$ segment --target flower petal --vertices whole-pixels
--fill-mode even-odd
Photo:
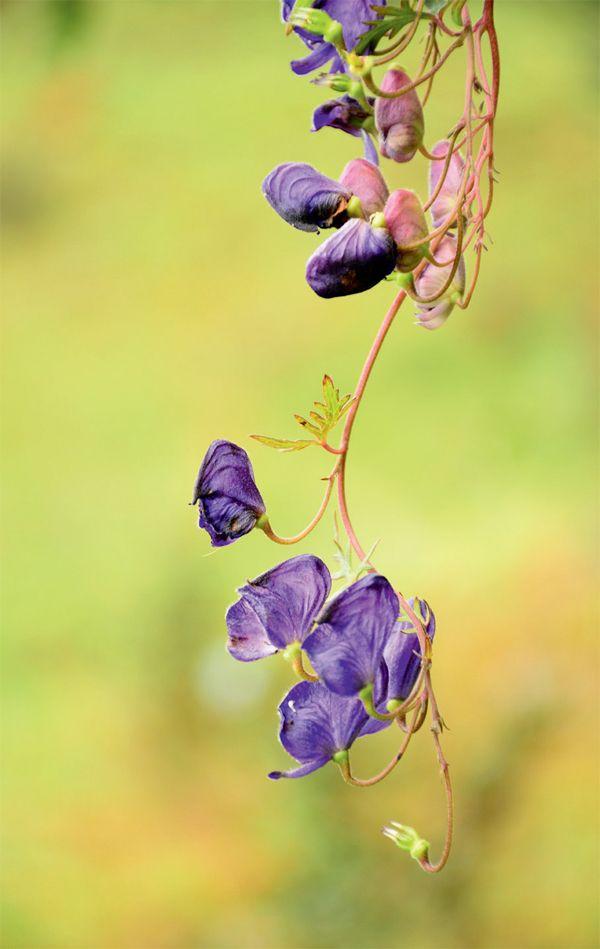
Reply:
[[[347,190],[360,199],[365,218],[368,218],[377,211],[382,211],[390,194],[385,181],[378,167],[371,162],[363,158],[350,160],[340,175],[340,182]]]
[[[276,653],[277,649],[270,643],[265,629],[255,612],[246,599],[243,597],[227,609],[226,622],[229,637],[227,648],[232,657],[243,662],[253,661]]]
[[[192,504],[199,504],[199,526],[207,530],[214,546],[225,546],[253,529],[258,518],[265,513],[264,502],[255,484],[253,470],[247,453],[237,445],[224,440],[216,440],[210,445],[199,471],[194,488]]]
[[[389,678],[387,690],[388,699],[404,700],[408,697],[417,679],[421,665],[421,651],[418,637],[416,633],[406,631],[414,628],[409,620],[399,620],[384,649],[384,660],[387,667]],[[413,597],[408,600],[409,604],[423,619],[426,633],[432,640],[435,634],[435,617],[427,602]]]
[[[427,222],[419,199],[415,192],[405,189],[397,189],[390,195],[385,205],[384,214],[386,224],[398,247],[397,270],[406,273],[411,272],[420,262],[427,250],[426,243],[412,250],[402,251],[402,247],[427,237],[428,231]]]
[[[288,223],[301,230],[316,232],[321,228],[339,226],[346,219],[345,210],[351,194],[338,182],[320,173],[310,165],[305,163],[285,163],[276,167],[263,181],[262,190],[271,207]]]
[[[410,161],[423,141],[424,127],[424,120],[422,107],[416,91],[414,89],[398,97],[390,99],[377,98],[375,106],[375,123],[379,133],[381,154],[398,162],[404,163]],[[397,92],[403,87],[411,84],[410,77],[401,69],[392,68],[386,72],[381,82],[381,89],[385,92]]]
[[[441,225],[454,208],[460,188],[465,166],[464,159],[458,150],[452,154],[444,181],[439,193],[431,206],[432,219],[435,227]],[[432,153],[440,157],[430,162],[429,177],[429,196],[433,194],[439,182],[445,163],[445,158],[451,143],[447,140],[442,140],[433,146]]]
[[[383,228],[373,228],[365,220],[355,219],[346,223],[338,232],[327,239],[313,254],[307,262],[306,273],[307,282],[318,295],[329,298],[362,292],[374,286],[394,269],[397,253],[396,246],[390,234]]]

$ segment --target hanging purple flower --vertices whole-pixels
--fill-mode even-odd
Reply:
[[[385,646],[383,654],[389,677],[387,692],[388,700],[403,700],[408,697],[417,679],[421,664],[421,653],[418,635],[413,631],[413,626],[409,620],[399,620]],[[423,625],[428,638],[433,639],[436,627],[435,617],[426,601],[414,597],[409,599],[409,604],[423,620]]]
[[[292,162],[279,165],[263,180],[262,190],[267,200],[273,209],[288,223],[301,230],[316,232],[321,228],[338,227],[347,220],[346,210],[351,194],[338,182],[322,174],[308,164]]]
[[[328,568],[320,559],[312,555],[300,555],[283,562],[245,585],[239,589],[240,599],[228,609],[226,617],[229,638],[228,650],[233,657],[242,661],[252,661],[274,653],[294,643],[302,643],[309,632],[330,591],[331,579]]]
[[[333,694],[322,683],[300,682],[290,690],[279,705],[280,725],[279,739],[286,751],[299,762],[300,767],[286,771],[274,771],[269,774],[270,779],[303,777],[320,768],[335,757],[346,752],[357,738],[379,730],[387,725],[369,718],[360,700]]]
[[[418,323],[427,329],[432,330],[441,327],[447,320],[454,307],[456,300],[462,296],[465,290],[466,276],[464,259],[461,255],[458,267],[452,282],[440,299],[428,304],[417,304],[416,315]],[[446,235],[435,250],[435,258],[440,261],[448,261],[447,266],[439,267],[428,262],[415,280],[415,288],[420,297],[429,298],[443,288],[450,274],[457,247],[455,239]]]
[[[226,546],[251,531],[265,511],[265,505],[254,481],[253,469],[247,454],[242,448],[226,440],[216,440],[211,443],[199,470],[191,504],[199,504],[199,526],[208,532],[213,546]]]
[[[368,22],[379,17],[371,7],[371,0],[315,0],[311,3],[307,0],[306,6],[316,10],[322,10],[341,25],[345,47],[349,51],[353,50],[362,34],[369,29]],[[303,59],[292,61],[291,68],[298,75],[304,75],[330,64],[332,72],[345,72],[347,67],[333,44],[325,41],[323,37],[304,29],[300,26],[293,26],[294,31],[302,40],[310,51],[308,56]],[[295,4],[295,0],[282,0],[282,19],[287,23]],[[384,6],[387,0],[381,0],[379,6]]]
[[[424,127],[424,120],[422,107],[415,89],[393,99],[377,98],[375,106],[375,124],[379,133],[380,151],[383,156],[401,163],[410,161],[423,141]],[[403,87],[411,84],[410,77],[402,69],[392,68],[386,72],[381,83],[381,89],[385,92],[397,92]]]
[[[389,196],[389,192],[385,181],[378,167],[367,159],[352,159],[345,167],[339,179],[341,185],[360,200],[363,216],[368,220],[375,212],[383,210]]]
[[[378,164],[378,156],[368,130],[373,124],[372,112],[367,111],[362,104],[349,95],[344,95],[338,98],[326,101],[317,107],[313,113],[313,122],[311,131],[315,132],[327,127],[337,129],[356,137],[362,137],[364,146],[364,154],[366,159],[374,164]]]
[[[440,226],[454,209],[461,186],[465,165],[464,160],[459,151],[454,151],[450,160],[444,182],[437,196],[431,206],[432,219],[435,227]],[[439,158],[430,162],[429,177],[429,196],[433,194],[437,186],[444,168],[446,155],[452,144],[447,140],[442,140],[434,145],[432,153]]]
[[[309,258],[306,269],[306,279],[313,290],[321,297],[330,298],[362,292],[376,285],[394,269],[396,263],[397,249],[394,240],[384,227],[374,227],[363,219],[349,221],[335,234],[328,238]]]
[[[384,648],[398,618],[399,606],[397,595],[388,581],[382,575],[370,574],[346,588],[331,601],[320,615],[316,629],[304,642],[304,648],[312,663],[315,670],[328,688],[337,695],[357,696],[365,687],[374,685],[380,669]]]

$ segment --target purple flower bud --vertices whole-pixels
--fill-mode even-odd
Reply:
[[[452,282],[439,300],[433,301],[429,304],[417,304],[416,316],[418,323],[427,329],[433,330],[443,326],[454,307],[456,297],[462,296],[465,290],[466,276],[464,259],[461,255],[458,267]],[[446,266],[440,267],[427,263],[420,274],[415,279],[415,287],[419,296],[429,298],[438,292],[442,290],[450,274],[457,247],[455,239],[447,235],[435,249],[435,256],[437,260],[449,262]]]
[[[427,250],[426,243],[412,250],[402,251],[403,245],[408,245],[427,236],[428,232],[427,222],[418,196],[412,190],[400,189],[393,192],[387,200],[384,210],[384,215],[387,227],[398,246],[397,269],[405,273],[411,272],[420,262]]]
[[[385,181],[379,169],[367,159],[352,159],[345,167],[340,177],[340,184],[360,200],[363,212],[366,219],[378,211],[382,211],[388,198],[389,192]]]
[[[213,546],[226,546],[255,528],[257,520],[266,512],[264,502],[255,484],[252,467],[247,453],[241,448],[226,440],[216,440],[210,445],[199,471],[194,489],[192,504],[199,504],[199,526],[207,530]]]
[[[434,226],[437,227],[442,224],[453,210],[459,193],[464,172],[465,165],[463,156],[456,150],[452,155],[443,184],[438,195],[430,207]],[[444,168],[447,151],[451,146],[449,140],[442,140],[433,147],[432,153],[440,157],[430,162],[429,179],[429,197],[433,194],[437,186]]]
[[[407,698],[416,682],[421,666],[421,652],[418,638],[410,621],[406,620],[399,620],[385,646],[383,656],[388,671],[389,679],[387,693],[388,700],[403,700]],[[435,617],[426,601],[410,597],[409,604],[423,620],[424,629],[431,640],[434,636],[436,627]]]
[[[338,232],[327,239],[308,260],[306,270],[306,279],[313,290],[320,296],[330,298],[362,292],[374,286],[394,269],[397,254],[396,245],[387,230],[379,227],[375,228],[361,218],[347,222]]]
[[[358,695],[366,686],[375,684],[381,664],[384,648],[398,618],[399,610],[398,597],[388,581],[381,575],[369,574],[345,589],[327,604],[319,618],[317,627],[304,642],[304,647],[317,673],[329,689],[339,695]]]
[[[401,163],[410,161],[423,141],[424,127],[423,111],[416,91],[414,89],[395,99],[377,98],[375,106],[375,121],[379,134],[381,155]],[[402,87],[412,84],[409,77],[402,69],[394,68],[388,70],[382,79],[381,88],[383,92],[398,92]]]
[[[312,131],[318,131],[325,127],[338,129],[356,137],[360,137],[363,124],[371,116],[357,100],[348,95],[344,95],[338,98],[326,101],[317,107],[313,113],[313,120]]]
[[[230,607],[226,615],[226,620],[229,636],[228,649],[233,657],[242,661],[251,661],[273,653],[293,643],[302,643],[309,632],[330,591],[331,579],[328,568],[320,559],[312,555],[300,555],[283,562],[245,585],[239,589],[240,599]]]
[[[275,771],[268,774],[271,779],[303,777],[322,767],[335,756],[346,751],[356,739],[373,731],[371,723],[359,699],[339,696],[329,691],[322,683],[300,682],[290,690],[279,705],[280,725],[279,739],[285,750],[302,766],[288,771]]]
[[[362,34],[369,29],[368,22],[380,18],[378,14],[372,9],[371,0],[315,0],[312,4],[307,0],[306,6],[325,11],[331,18],[341,24],[345,46],[348,51],[353,50]],[[291,62],[291,68],[297,75],[304,75],[333,61],[330,68],[336,72],[346,71],[347,67],[344,61],[340,58],[334,45],[300,27],[295,26],[294,31],[312,52],[305,58]],[[294,6],[294,0],[282,0],[282,19],[287,22]],[[381,0],[380,6],[384,6],[387,0]]]
[[[263,181],[262,190],[271,207],[287,222],[300,230],[316,232],[321,228],[338,227],[346,220],[346,207],[351,196],[349,192],[336,181],[323,175],[311,166],[304,163],[285,163],[276,167]]]

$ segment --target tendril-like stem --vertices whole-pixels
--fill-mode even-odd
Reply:
[[[285,545],[292,545],[300,541],[310,534],[315,527],[319,524],[328,506],[335,480],[342,463],[342,457],[340,457],[327,479],[328,484],[321,504],[316,514],[309,524],[299,534],[289,537],[283,537],[277,534],[272,528],[268,518],[265,515],[263,520],[258,522],[257,525],[265,534],[269,539],[278,544]]]

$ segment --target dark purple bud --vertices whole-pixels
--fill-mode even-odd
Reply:
[[[397,595],[387,580],[379,574],[370,574],[341,591],[327,606],[319,618],[317,627],[304,642],[304,648],[318,674],[329,690],[340,695],[358,695],[365,687],[374,685],[380,668],[384,648],[398,618],[399,604]]]
[[[300,767],[287,771],[275,771],[268,774],[271,779],[302,777],[320,768],[333,758],[345,752],[361,734],[371,733],[371,723],[359,699],[340,696],[332,693],[320,682],[300,682],[289,691],[279,706],[280,724],[279,739],[286,751],[300,763]]]
[[[377,98],[375,106],[375,122],[379,135],[381,155],[401,163],[410,161],[423,141],[424,129],[424,119],[421,104],[415,89],[393,99]],[[385,92],[397,92],[403,87],[411,84],[410,78],[402,69],[394,68],[387,71],[381,83],[381,89]]]
[[[412,190],[400,189],[393,192],[386,203],[384,211],[385,222],[398,247],[397,270],[406,273],[411,272],[418,264],[426,253],[428,248],[426,243],[412,250],[403,251],[402,247],[427,237],[428,231],[427,222],[418,196]]]
[[[321,297],[330,298],[362,292],[376,285],[395,268],[397,252],[395,242],[385,228],[373,227],[364,220],[356,219],[347,222],[338,232],[327,239],[308,260],[306,270],[306,279],[313,290]]]
[[[265,513],[265,505],[254,481],[253,469],[247,454],[241,447],[224,440],[216,440],[210,445],[199,471],[194,489],[192,504],[198,503],[199,513],[199,526],[208,531],[213,546],[225,546],[251,531],[260,517]]]
[[[341,130],[356,137],[360,137],[364,122],[371,116],[357,100],[348,95],[344,95],[339,98],[329,100],[318,106],[313,113],[313,122],[312,131],[318,131],[323,128],[329,127]]]
[[[276,167],[263,181],[262,190],[271,207],[287,222],[300,230],[316,232],[321,228],[338,227],[347,219],[346,208],[351,195],[340,183],[320,173],[311,166],[304,163],[286,163]]]
[[[417,304],[416,316],[418,323],[427,329],[433,330],[443,326],[454,307],[456,300],[464,294],[466,279],[464,258],[461,256],[457,270],[450,285],[439,299],[427,304]],[[440,267],[427,263],[420,274],[415,279],[415,287],[419,296],[429,299],[444,288],[450,274],[457,247],[455,239],[446,235],[435,250],[435,258],[439,261],[449,261],[446,266]]]
[[[403,700],[407,698],[416,682],[421,666],[421,652],[418,637],[410,621],[406,620],[399,620],[386,644],[383,654],[389,677],[387,692],[388,700]],[[418,617],[422,618],[425,631],[429,638],[433,639],[435,632],[435,617],[426,601],[414,598],[410,598],[408,602],[415,611]]]
[[[328,568],[320,559],[312,555],[300,555],[283,562],[240,588],[240,601],[250,608],[260,623],[264,638],[275,649],[284,649],[292,643],[302,643],[309,632],[330,591],[331,579]],[[230,639],[239,639],[238,613],[233,616],[234,626],[228,626]],[[252,635],[255,643],[259,634],[257,628]]]
[[[442,224],[454,209],[461,186],[465,165],[463,156],[456,150],[451,157],[445,178],[438,195],[430,207],[434,226],[437,227]],[[438,184],[445,165],[445,158],[451,145],[448,140],[442,140],[433,147],[432,153],[440,157],[430,162],[429,179],[429,197],[433,194]]]
[[[340,184],[360,200],[363,213],[366,219],[378,211],[382,211],[389,195],[387,186],[379,168],[366,159],[357,158],[350,161],[345,167],[340,177]]]

